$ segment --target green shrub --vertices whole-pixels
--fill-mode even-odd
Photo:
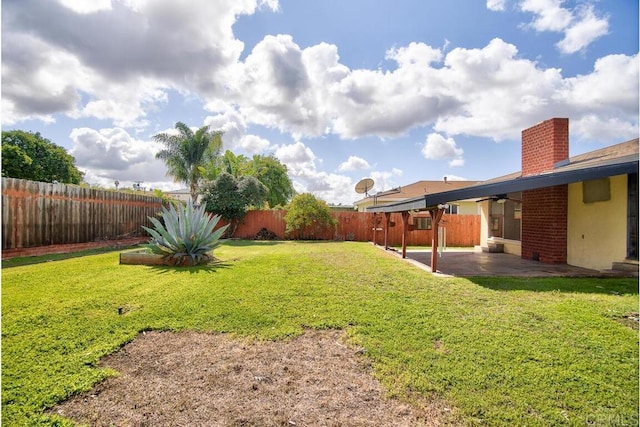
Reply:
[[[331,216],[328,205],[322,200],[309,193],[304,193],[295,196],[291,202],[287,207],[287,212],[285,216],[286,227],[285,232],[289,235],[296,235],[301,239],[316,239],[322,233],[335,227],[337,221]]]
[[[207,263],[213,259],[212,250],[219,245],[220,238],[229,225],[226,225],[214,231],[214,229],[219,222],[220,216],[209,216],[205,211],[204,205],[196,209],[189,203],[185,205],[171,206],[168,211],[164,206],[161,215],[163,222],[155,218],[149,217],[155,228],[142,227],[153,237],[147,247],[155,253],[164,255],[165,259],[172,265],[197,265]]]

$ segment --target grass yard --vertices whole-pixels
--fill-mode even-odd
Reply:
[[[390,395],[407,400],[432,396],[443,397],[453,408],[450,421],[455,424],[511,425],[635,425],[638,421],[638,323],[623,321],[627,314],[638,311],[638,279],[569,279],[439,278],[406,264],[366,243],[233,242],[224,243],[215,253],[225,264],[216,270],[204,268],[167,268],[118,265],[118,251],[19,266],[2,265],[2,425],[62,425],[65,420],[44,415],[44,410],[78,392],[86,390],[116,372],[96,367],[98,361],[134,338],[142,330],[179,330],[216,331],[274,341],[301,334],[304,328],[344,328],[353,343],[366,349],[365,355],[373,361],[375,372]]]

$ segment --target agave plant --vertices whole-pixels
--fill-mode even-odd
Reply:
[[[220,216],[209,216],[205,211],[205,206],[195,208],[188,202],[185,206],[180,204],[177,209],[171,204],[169,209],[163,207],[161,215],[163,221],[161,222],[156,218],[149,217],[155,228],[142,227],[153,237],[147,246],[153,253],[162,254],[170,265],[197,265],[207,263],[213,258],[212,253],[213,249],[219,245],[220,238],[228,227],[228,224],[214,231],[214,229],[219,222]]]

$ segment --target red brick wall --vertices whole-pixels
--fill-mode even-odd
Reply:
[[[528,129],[522,131],[522,175],[526,176],[552,170],[555,163],[568,159],[569,153],[569,147],[568,118],[553,118],[542,122]]]
[[[522,258],[538,260],[547,263],[566,263],[567,255],[567,209],[568,185],[557,186],[522,192]],[[556,163],[569,158],[569,147],[568,119],[564,118],[554,118],[542,122],[522,132],[522,175],[526,176],[551,171]]]
[[[522,192],[522,236],[521,254],[523,259],[535,259],[547,263],[566,263],[567,259],[567,207],[568,185],[562,185],[540,189]]]

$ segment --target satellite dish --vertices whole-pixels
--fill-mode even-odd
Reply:
[[[361,180],[356,184],[355,189],[356,193],[360,194],[364,194],[368,197],[368,191],[372,189],[374,185],[374,183],[373,179],[369,178],[365,178]]]

